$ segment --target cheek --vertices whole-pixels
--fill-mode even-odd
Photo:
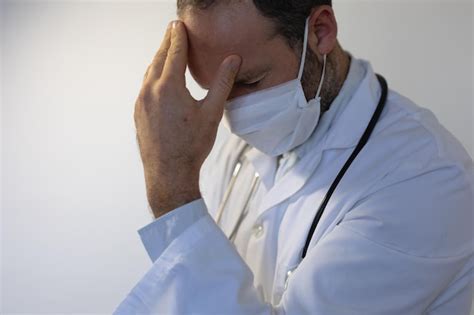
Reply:
[[[188,68],[193,78],[201,87],[205,88],[209,88],[213,81],[213,78],[218,69],[218,64],[217,66],[215,60],[212,60],[205,55],[195,55],[190,53],[188,57]]]
[[[298,75],[299,68],[300,62],[298,58],[292,53],[291,54],[287,54],[281,58],[279,58],[277,62],[276,61],[273,68],[274,78],[274,82],[281,83],[296,79]]]
[[[272,59],[271,69],[265,78],[262,82],[258,87],[258,90],[260,90],[268,88],[296,79],[298,75],[299,67],[299,61],[295,55],[293,53],[289,54],[278,56],[273,60]]]
[[[261,90],[273,87],[296,79],[298,75],[299,68],[299,64],[295,62],[290,63],[286,62],[277,63],[273,66],[264,79],[259,85],[256,90]]]
[[[234,87],[229,95],[228,100],[251,93],[258,90],[249,90],[247,89]]]
[[[297,70],[291,67],[277,67],[271,71],[268,76],[262,83],[259,87],[259,89],[265,89],[279,85],[293,80],[297,78]]]

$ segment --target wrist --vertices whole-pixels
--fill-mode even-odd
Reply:
[[[149,198],[149,204],[155,218],[157,219],[162,216],[184,205],[201,198],[201,195],[199,191],[194,192],[183,192],[174,194],[173,197],[163,198],[152,198],[154,197]]]
[[[158,180],[151,181],[147,180],[147,195],[150,207],[155,218],[157,218],[185,204],[201,198],[201,195],[199,187],[199,176],[189,176],[180,178],[177,176],[167,180],[162,177]]]

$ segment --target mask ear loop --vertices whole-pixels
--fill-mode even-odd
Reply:
[[[323,59],[323,68],[321,77],[319,86],[316,94],[315,98],[319,103],[321,100],[321,99],[320,95],[324,80],[326,68],[327,58],[327,54],[324,54]]]
[[[303,45],[303,49],[300,66],[298,77],[298,80],[301,81],[304,69],[305,60],[307,52],[307,46],[309,30],[309,16],[306,20],[305,27],[304,40]],[[322,73],[320,81],[315,98],[319,103],[321,100],[320,95],[322,88],[325,76],[326,67],[327,61],[327,54],[324,54],[323,59],[323,66]]]
[[[305,61],[307,50],[308,33],[310,32],[308,31],[309,25],[309,16],[306,20],[304,37],[303,46],[302,56],[301,58],[300,67],[298,75],[298,80],[301,81],[303,73]]]

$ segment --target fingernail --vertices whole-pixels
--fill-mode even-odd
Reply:
[[[173,21],[172,27],[175,28],[176,28],[179,22],[180,21]]]

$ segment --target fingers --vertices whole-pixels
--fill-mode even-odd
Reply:
[[[224,60],[220,66],[215,79],[206,97],[203,102],[203,109],[207,110],[218,116],[222,115],[225,103],[229,96],[234,84],[235,78],[239,70],[242,61],[240,56],[233,55],[228,57]]]
[[[187,33],[185,27],[183,23],[179,21],[174,21],[171,32],[171,44],[169,48],[168,53],[164,67],[162,76],[166,79],[173,78],[181,80],[184,82],[186,67],[187,67],[188,49],[188,42]]]
[[[171,42],[171,22],[166,31],[165,36],[158,51],[156,53],[144,76],[144,81],[148,79],[149,80],[158,80],[161,75],[166,59]]]

